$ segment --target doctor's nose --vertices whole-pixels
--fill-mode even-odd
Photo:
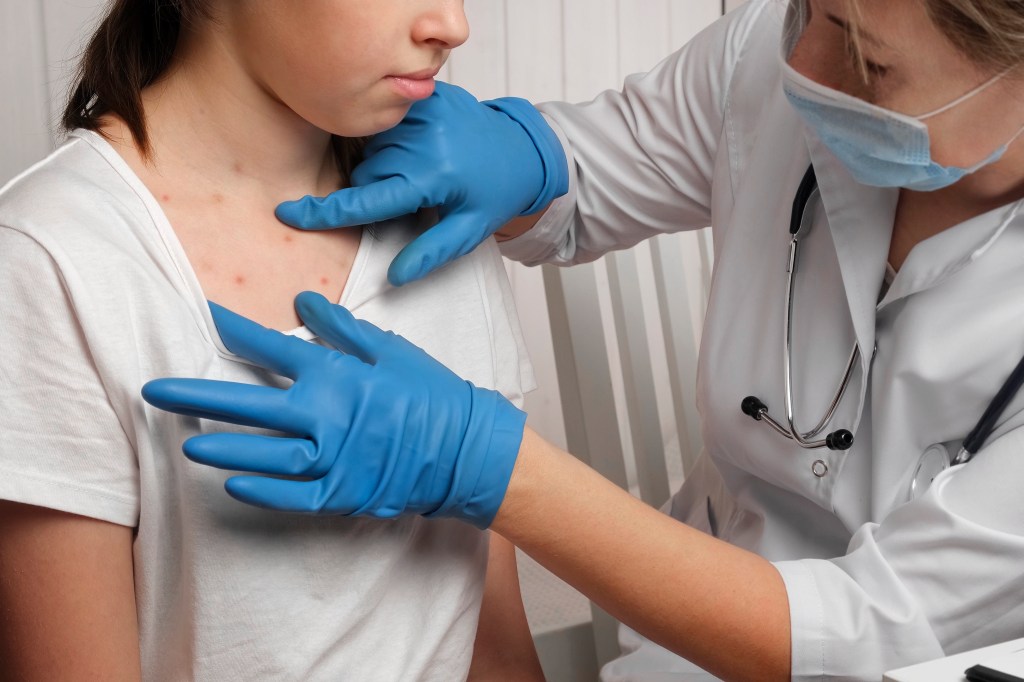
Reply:
[[[423,43],[446,50],[451,50],[465,43],[469,36],[469,24],[465,14],[463,0],[438,0],[431,3],[431,8],[423,13],[414,26],[413,38],[416,42]]]

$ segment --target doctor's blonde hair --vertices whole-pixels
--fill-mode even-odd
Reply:
[[[923,4],[930,18],[951,43],[975,63],[994,72],[1007,70],[1024,64],[1024,2],[1020,0],[916,0]],[[862,72],[866,75],[866,68],[862,59],[856,32],[852,32],[852,48],[862,66]],[[860,17],[860,0],[846,0],[853,17]]]

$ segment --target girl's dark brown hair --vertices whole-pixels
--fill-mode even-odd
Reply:
[[[101,132],[101,117],[111,114],[120,117],[128,127],[143,157],[148,157],[151,151],[141,96],[142,90],[162,77],[169,67],[183,26],[209,18],[208,0],[112,0],[106,14],[88,43],[81,57],[60,125],[67,130],[82,128]],[[360,158],[364,139],[334,138],[333,147],[339,168],[346,178]]]
[[[83,128],[99,131],[101,117],[113,113],[125,122],[144,157],[149,155],[150,149],[141,97],[141,91],[164,74],[170,64],[183,24],[203,18],[207,13],[206,0],[114,0],[89,42],[81,58],[61,123],[65,129]]]

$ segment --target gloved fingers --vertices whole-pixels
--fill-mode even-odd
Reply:
[[[357,319],[343,306],[331,304],[326,298],[316,292],[302,292],[295,298],[295,308],[305,325],[317,336],[343,352],[353,356],[368,364],[376,364],[382,352],[394,337],[371,323]]]
[[[423,158],[424,150],[412,151],[406,141],[402,140],[400,135],[396,135],[396,141],[381,143],[373,147],[366,147],[364,160],[354,167],[350,176],[352,187],[365,187],[381,181],[402,177],[407,179],[415,175],[416,170],[426,171],[433,175],[437,166]]]
[[[480,243],[488,238],[498,226],[491,229],[479,215],[473,214],[453,212],[404,247],[391,263],[387,275],[390,283],[397,287],[419,279],[474,250]]]
[[[238,476],[227,479],[225,488],[229,495],[242,502],[262,508],[291,512],[313,513],[322,512],[330,502],[330,512],[342,515],[348,514],[359,508],[354,505],[339,504],[337,500],[330,499],[332,491],[323,478],[309,481],[298,481],[257,476]]]
[[[158,379],[146,383],[142,389],[143,398],[152,405],[163,410],[183,415],[285,432],[295,433],[297,426],[303,423],[304,415],[290,404],[287,391],[275,388],[229,382],[195,379]]]
[[[232,352],[271,371],[294,380],[298,378],[303,367],[315,364],[320,360],[325,351],[322,347],[292,336],[265,327],[210,301],[208,305],[220,336],[226,347]]]
[[[306,230],[324,230],[363,225],[414,213],[423,205],[423,200],[417,190],[402,177],[394,176],[364,185],[339,190],[321,198],[308,196],[296,201],[281,203],[276,209],[275,214],[279,220],[294,227]]]
[[[182,448],[185,455],[192,461],[221,469],[276,475],[301,476],[317,478],[325,474],[330,464],[320,458],[316,447],[312,441],[304,439],[229,433],[216,433],[191,437],[185,441]]]

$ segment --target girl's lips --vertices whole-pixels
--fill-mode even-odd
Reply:
[[[410,76],[388,76],[387,78],[392,84],[396,91],[403,96],[411,100],[420,100],[428,98],[433,94],[435,87],[434,77],[428,76],[417,78]]]

